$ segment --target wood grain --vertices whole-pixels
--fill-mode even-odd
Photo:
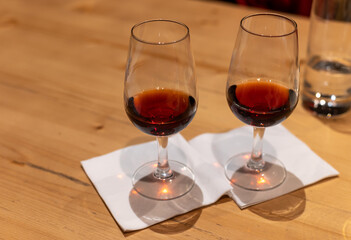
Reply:
[[[243,210],[239,209],[233,201],[225,197],[214,204],[174,218],[146,229],[129,233],[122,232],[80,166],[80,161],[130,145],[151,140],[132,125],[124,112],[122,96],[125,64],[127,57],[130,29],[136,23],[147,19],[164,18],[178,20],[190,26],[192,47],[194,52],[200,97],[199,109],[191,125],[181,133],[188,139],[205,132],[222,132],[244,125],[230,113],[224,95],[225,83],[231,55],[240,19],[247,14],[263,10],[246,8],[215,1],[107,0],[0,0],[0,202],[0,239],[218,239],[351,239],[351,117],[329,121],[315,118],[300,106],[283,125],[341,173],[339,177],[326,180],[284,196]],[[298,22],[301,61],[305,56],[309,23],[306,17],[291,16]]]

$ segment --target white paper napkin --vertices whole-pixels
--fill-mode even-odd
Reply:
[[[157,159],[157,146],[155,141],[129,147],[98,157],[81,162],[85,171],[121,228],[125,231],[130,231],[144,228],[171,218],[171,217],[185,213],[202,206],[212,204],[232,188],[223,174],[221,167],[214,167],[213,164],[217,165],[209,158],[200,157],[199,153],[191,147],[185,139],[179,134],[169,138],[168,150],[169,154],[169,159],[176,160],[185,164],[191,168],[196,176],[195,181],[195,185],[189,193],[179,198],[173,200],[163,201],[151,200],[137,194],[133,189],[131,178],[135,170],[143,164]]]
[[[241,209],[259,203],[269,200],[288,193],[326,178],[340,174],[336,170],[317,155],[305,144],[297,138],[281,125],[277,125],[266,129],[263,141],[263,152],[274,156],[281,160],[286,168],[287,172],[287,176],[283,184],[271,190],[265,191],[252,191],[243,189],[234,185],[227,195],[233,199]],[[189,142],[191,146],[198,150],[201,150],[201,154],[212,161],[217,161],[223,167],[230,157],[242,152],[250,152],[253,140],[253,132],[252,127],[247,126],[224,133],[218,134],[203,134],[196,137]]]
[[[183,163],[192,168],[196,177],[193,189],[187,194],[177,199],[165,201],[152,200],[141,196],[134,191],[131,181],[132,174],[141,164],[157,159],[157,147],[155,141],[137,145],[118,150],[102,156],[82,161],[82,166],[115,219],[123,231],[130,231],[144,228],[200,207],[214,203],[222,196],[226,194],[235,200],[239,207],[243,208],[280,196],[328,177],[334,176],[339,173],[314,153],[303,143],[282,126],[278,125],[267,129],[264,138],[264,152],[277,157],[283,162],[288,172],[287,178],[281,186],[272,190],[259,192],[246,190],[231,185],[224,175],[223,166],[230,157],[238,153],[251,150],[252,142],[252,128],[247,126],[224,133],[218,134],[203,134],[187,142],[179,133],[169,139],[169,158]]]

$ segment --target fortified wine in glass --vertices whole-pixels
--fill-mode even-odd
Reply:
[[[159,200],[173,199],[182,196],[190,191],[194,184],[194,175],[191,169],[177,161],[169,161],[167,149],[168,137],[184,129],[192,121],[197,109],[198,99],[193,57],[190,47],[190,36],[188,27],[182,23],[170,20],[151,20],[137,24],[132,28],[131,33],[129,53],[125,76],[124,95],[125,110],[132,123],[143,132],[150,135],[156,136],[158,145],[158,160],[146,163],[137,169],[132,178],[134,188],[138,193],[146,197]]]
[[[190,122],[194,116],[196,109],[196,102],[195,98],[185,93],[178,90],[166,89],[154,89],[152,90],[145,91],[129,98],[126,107],[126,111],[128,116],[135,126],[145,133],[158,136],[163,136],[172,134],[178,132],[186,127]]]
[[[240,187],[251,190],[267,190],[278,186],[286,179],[286,171],[282,162],[270,155],[262,153],[262,143],[265,127],[276,125],[286,119],[292,112],[297,105],[299,94],[298,36],[296,22],[282,15],[263,13],[247,16],[241,20],[236,42],[233,52],[227,83],[226,93],[227,101],[231,110],[238,119],[254,128],[254,140],[252,152],[242,153],[229,159],[225,167],[226,176],[232,183]]]
[[[279,123],[288,117],[296,106],[297,98],[297,93],[293,90],[279,84],[270,82],[261,78],[259,82],[255,79],[252,79],[238,85],[233,85],[229,87],[227,94],[227,101],[232,111],[240,120],[249,125],[266,127],[274,125]]]

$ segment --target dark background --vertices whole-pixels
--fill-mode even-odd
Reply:
[[[306,16],[310,15],[311,6],[312,4],[312,0],[223,0],[226,2],[243,5],[255,7],[277,11],[285,12],[295,14]]]

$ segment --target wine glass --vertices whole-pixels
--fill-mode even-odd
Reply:
[[[125,75],[124,94],[125,111],[133,124],[144,133],[156,136],[158,149],[158,161],[148,162],[137,169],[132,178],[134,189],[143,196],[153,199],[162,200],[174,199],[187,193],[193,188],[195,178],[191,169],[177,161],[169,161],[167,149],[168,137],[184,129],[192,120],[197,109],[198,99],[194,66],[194,61],[190,46],[190,36],[189,29],[185,24],[170,20],[150,20],[135,25],[131,30],[129,53]]]
[[[253,126],[253,134],[254,138],[252,152],[242,153],[230,158],[225,166],[225,172],[228,179],[234,184],[240,187],[251,190],[267,190],[278,186],[286,179],[286,171],[284,165],[276,158],[270,155],[262,153],[263,136],[266,128],[280,123],[289,116],[297,105],[299,93],[298,37],[297,30],[297,25],[295,21],[281,15],[266,13],[262,13],[246,16],[241,20],[236,42],[233,52],[226,87],[226,93],[227,101],[231,110],[238,119],[247,124]]]

